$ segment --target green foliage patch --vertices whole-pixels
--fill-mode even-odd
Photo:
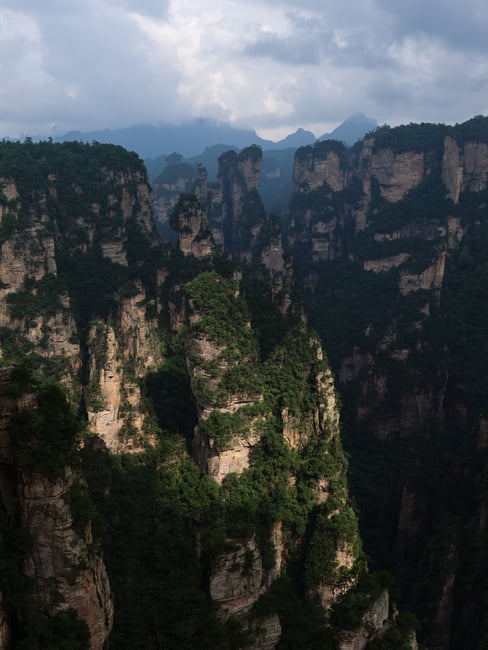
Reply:
[[[32,322],[36,317],[41,316],[47,319],[60,311],[64,310],[61,300],[61,295],[66,292],[66,287],[63,281],[58,277],[52,274],[47,274],[39,281],[27,278],[24,283],[24,289],[13,293],[7,294],[6,300],[8,305],[10,316],[14,319],[26,319],[27,323]]]
[[[36,406],[23,409],[12,418],[12,434],[18,460],[20,464],[32,471],[44,474],[58,476],[63,474],[66,466],[76,466],[78,456],[78,446],[83,429],[83,424],[70,406],[62,389],[57,385],[48,385],[35,388]]]
[[[217,343],[227,343],[233,348],[237,348],[243,357],[247,354],[255,356],[256,346],[254,336],[249,326],[249,315],[246,304],[239,294],[238,286],[234,280],[225,278],[214,272],[206,272],[199,275],[185,286],[185,292],[191,302],[195,312],[202,313],[202,318],[193,326],[196,330],[201,332]]]

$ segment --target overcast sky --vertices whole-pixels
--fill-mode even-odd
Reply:
[[[488,7],[480,0],[0,0],[0,136],[55,135],[74,129],[86,130],[118,127],[144,123],[172,122],[202,116],[256,129],[261,136],[277,139],[303,126],[320,136],[357,111],[388,124],[424,121],[454,123],[488,112]]]

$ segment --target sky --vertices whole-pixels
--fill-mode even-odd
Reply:
[[[475,115],[488,114],[488,9],[482,0],[257,0],[0,0],[0,137],[57,136],[68,131],[126,127],[137,124],[176,123],[200,116],[256,130],[260,136],[277,140],[300,127],[311,130],[316,136],[333,129],[353,113],[361,112],[383,124],[395,125],[412,122],[459,123]]]

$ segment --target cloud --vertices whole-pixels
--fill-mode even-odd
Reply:
[[[301,126],[322,133],[359,110],[376,118],[379,122],[398,123],[404,121],[459,121],[488,110],[487,89],[488,67],[488,14],[479,0],[441,0],[401,2],[397,0],[297,0],[148,0],[3,0],[0,9],[0,135],[38,134],[123,126],[140,123],[174,122],[200,116],[231,121],[239,125],[261,129],[263,135]]]
[[[136,2],[59,3],[52,0],[42,4],[16,0],[15,5],[23,10],[0,9],[0,25],[12,23],[18,25],[12,37],[7,37],[8,27],[0,32],[0,59],[8,66],[10,57],[6,52],[11,46],[11,40],[18,40],[14,59],[17,63],[9,84],[0,88],[0,106],[11,104],[21,108],[19,117],[25,118],[24,129],[41,128],[44,122],[56,123],[62,128],[86,128],[111,125],[123,125],[136,121],[154,120],[162,103],[167,117],[179,116],[183,110],[175,95],[166,91],[177,84],[179,73],[170,65],[158,66],[146,42],[135,15],[129,11]],[[168,50],[161,54],[170,62],[172,53]]]
[[[431,0],[427,3],[423,0],[411,0],[407,3],[400,0],[377,0],[377,5],[390,20],[393,32],[397,38],[409,36],[423,35],[439,40],[450,50],[457,50],[467,52],[473,51],[488,52],[488,42],[486,37],[488,25],[488,16],[485,3],[479,0]]]

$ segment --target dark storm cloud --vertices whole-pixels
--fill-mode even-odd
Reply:
[[[293,28],[292,35],[279,37],[265,34],[257,36],[255,41],[246,47],[245,53],[256,56],[267,56],[293,64],[302,63],[317,65],[322,57],[331,57],[339,65],[347,64],[362,65],[368,67],[388,64],[388,49],[408,38],[415,39],[425,37],[439,41],[450,49],[488,53],[488,11],[480,0],[431,0],[427,2],[423,0],[377,0],[369,2],[329,2],[325,4],[321,1],[311,0],[296,3],[284,0],[280,3],[286,11]],[[342,33],[346,40],[341,46],[337,44],[336,35]],[[299,17],[303,9],[307,18]],[[286,10],[293,5],[294,11]]]
[[[427,2],[423,0],[410,0],[406,2],[399,0],[375,0],[378,6],[390,20],[394,33],[397,38],[409,35],[423,34],[440,40],[450,47],[463,50],[478,50],[484,52],[488,52],[487,30],[488,26],[488,14],[485,3],[478,0],[431,0]]]
[[[304,65],[319,66],[324,60],[331,61],[336,65],[343,66],[354,65],[367,68],[375,68],[387,63],[394,65],[386,53],[389,43],[379,35],[374,37],[367,29],[360,27],[344,31],[336,30],[324,21],[318,18],[304,18],[297,16],[289,16],[293,29],[292,34],[288,36],[282,36],[263,34],[259,35],[254,42],[247,45],[244,49],[244,54],[257,57],[269,57],[281,63],[288,63],[292,65]]]

